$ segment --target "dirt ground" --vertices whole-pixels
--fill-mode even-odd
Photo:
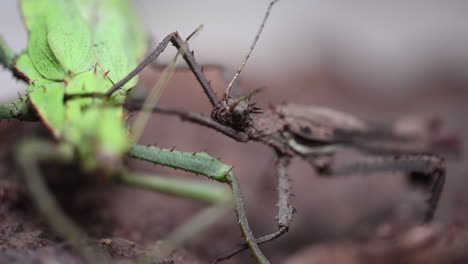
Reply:
[[[292,202],[296,212],[289,232],[281,238],[261,247],[273,263],[303,264],[315,263],[467,263],[463,250],[467,219],[466,209],[468,201],[465,188],[467,170],[464,156],[457,159],[447,159],[447,182],[433,225],[421,227],[419,223],[425,198],[423,194],[410,188],[401,174],[378,174],[367,177],[331,179],[318,178],[307,164],[295,159],[289,171],[292,182],[294,196]],[[105,183],[97,183],[87,180],[73,168],[48,164],[42,168],[53,180],[52,188],[68,214],[118,262],[127,263],[148,246],[160,240],[205,205],[199,203],[147,191]],[[245,80],[240,84],[246,91],[262,86],[268,89],[254,97],[261,107],[286,101],[327,106],[348,112],[372,121],[387,123],[409,114],[439,116],[443,122],[444,131],[457,134],[466,147],[468,127],[465,122],[467,92],[466,83],[455,82],[453,90],[446,88],[447,80],[439,77],[430,81],[427,86],[404,97],[390,97],[371,92],[363,94],[362,90],[354,90],[330,74],[316,74],[298,73],[281,81],[259,82],[255,80]],[[271,149],[258,143],[238,143],[212,130],[181,121],[177,118],[154,114],[140,142],[170,148],[174,146],[181,151],[205,151],[227,163],[233,164],[244,194],[249,217],[254,233],[260,235],[275,230],[276,201],[274,155]],[[40,124],[29,124],[12,120],[0,122],[0,263],[84,263],[70,248],[54,235],[53,228],[47,227],[29,199],[18,170],[12,159],[14,144],[27,134],[48,135]],[[203,233],[190,240],[169,259],[174,263],[208,263],[216,256],[242,241],[234,213],[229,213]],[[176,106],[207,114],[211,108],[194,78],[185,70],[181,70],[176,75],[160,100],[160,104]],[[139,161],[128,160],[131,171],[150,172],[193,178],[199,177]],[[220,92],[225,84],[217,70],[209,70],[208,75]],[[224,263],[255,263],[249,253],[245,252]],[[147,70],[143,85],[148,87],[159,75]],[[339,154],[337,159],[347,159],[351,154]]]

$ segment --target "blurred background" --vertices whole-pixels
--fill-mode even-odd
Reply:
[[[291,75],[315,73],[329,69],[349,86],[359,89],[369,89],[375,93],[384,93],[388,96],[405,96],[412,89],[432,84],[428,79],[444,78],[444,74],[462,80],[467,80],[468,55],[465,51],[468,41],[468,32],[465,26],[468,1],[450,0],[445,1],[363,0],[350,2],[343,0],[315,1],[307,0],[279,1],[255,50],[242,78],[254,78],[273,83],[286,79]],[[148,32],[155,42],[160,40],[170,32],[178,31],[185,37],[201,24],[206,26],[190,44],[196,51],[198,59],[204,63],[217,63],[234,70],[239,64],[253,39],[269,1],[265,0],[250,1],[246,0],[230,1],[205,0],[196,2],[179,0],[164,0],[158,1],[134,0],[143,18]],[[22,25],[16,0],[3,1],[0,11],[0,33],[15,50],[19,51],[26,46],[26,33]],[[0,74],[3,85],[2,101],[15,96],[18,87],[5,72]],[[455,89],[454,85],[446,84],[446,88]],[[166,62],[170,55],[165,55]]]
[[[468,92],[468,33],[466,29],[468,1],[447,0],[443,1],[367,0],[350,1],[342,0],[315,1],[311,0],[281,0],[274,8],[256,48],[241,76],[240,85],[244,92],[264,86],[268,89],[253,98],[263,107],[285,101],[326,106],[345,111],[375,122],[388,123],[410,115],[441,118],[444,132],[459,136],[465,150],[468,130],[466,119]],[[424,205],[424,195],[406,186],[402,175],[390,174],[336,180],[317,178],[311,168],[301,160],[294,160],[290,170],[294,191],[293,205],[297,210],[290,232],[278,241],[264,247],[274,263],[284,263],[315,245],[330,241],[359,239],[386,229],[388,222],[417,223]],[[220,95],[226,84],[226,77],[233,74],[250,46],[269,2],[265,0],[250,1],[246,0],[230,1],[134,0],[154,44],[174,30],[187,37],[200,23],[205,27],[189,44],[201,64],[218,64],[227,67],[227,75],[216,69],[208,69],[207,74]],[[148,126],[141,143],[170,147],[175,146],[182,151],[204,151],[234,166],[244,191],[255,234],[262,234],[275,229],[275,198],[274,154],[269,148],[256,143],[240,144],[208,129],[181,122],[176,118],[156,115]],[[107,201],[110,213],[127,230],[114,233],[132,240],[148,242],[161,237],[200,206],[195,203],[145,192],[124,189]],[[448,160],[448,178],[436,219],[437,224],[444,226],[465,221],[464,209],[468,202],[465,188],[467,169],[464,157]],[[208,114],[211,107],[192,75],[182,69],[176,75],[160,100],[161,104],[176,106]],[[192,242],[190,249],[196,249],[188,259],[208,259],[239,241],[239,232],[230,214],[210,232]],[[26,46],[26,33],[21,22],[16,1],[9,0],[3,2],[0,11],[0,33],[17,52]],[[6,102],[25,90],[24,84],[15,81],[7,71],[0,73],[2,88],[0,102]],[[133,169],[180,174],[140,162],[131,162]],[[142,79],[142,86],[151,87],[160,74],[149,68]],[[169,47],[159,63],[168,62],[176,52]],[[208,249],[201,242],[212,243],[213,238],[218,242],[216,247]],[[249,260],[247,253],[230,263],[239,263],[239,259]],[[310,263],[306,255],[298,263]],[[130,208],[122,214],[121,207]]]

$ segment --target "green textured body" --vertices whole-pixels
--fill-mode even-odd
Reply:
[[[126,123],[126,116],[122,105],[126,94],[137,82],[135,78],[128,82],[124,87],[109,98],[101,97],[90,98],[78,97],[64,101],[65,94],[94,93],[104,93],[136,67],[146,50],[145,46],[146,40],[139,21],[131,6],[124,0],[21,0],[21,7],[25,24],[29,34],[27,49],[15,60],[15,68],[29,80],[30,85],[27,90],[27,95],[31,104],[41,119],[51,131],[58,141],[78,152],[85,168],[92,170],[102,166],[113,167],[121,160],[121,156],[129,150],[132,145]]]

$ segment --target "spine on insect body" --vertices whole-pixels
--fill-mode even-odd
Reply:
[[[22,96],[10,103],[0,104],[0,119],[4,119],[13,118],[25,121],[37,121],[38,118],[31,106],[29,100],[26,96]]]

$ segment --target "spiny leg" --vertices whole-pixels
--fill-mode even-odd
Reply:
[[[23,81],[28,82],[28,80],[20,73],[19,73],[15,67],[15,60],[18,56],[7,44],[1,36],[0,37],[0,65],[1,65],[7,69],[9,69],[16,78]]]
[[[429,182],[428,186],[424,186],[428,193],[430,194],[427,203],[428,207],[424,216],[423,221],[424,223],[428,223],[432,220],[442,193],[445,181],[446,173],[445,164],[443,158],[430,154],[404,154],[390,157],[385,157],[373,161],[361,162],[356,163],[333,168],[332,166],[328,171],[322,171],[322,175],[339,176],[358,174],[362,175],[388,171],[391,172],[403,172],[410,173],[410,177],[412,176],[417,177],[419,181]]]
[[[0,64],[4,66],[5,68],[10,70],[13,71],[14,67],[14,60],[16,56],[16,55],[13,50],[9,47],[3,39],[4,38],[0,37]]]
[[[48,189],[40,171],[39,164],[41,161],[50,160],[61,162],[69,162],[73,159],[73,154],[68,148],[64,147],[60,148],[53,144],[36,139],[28,139],[20,142],[15,153],[15,158],[24,174],[25,182],[34,202],[50,227],[62,238],[73,246],[73,248],[90,261],[97,261],[101,263],[108,263],[108,257],[99,249],[98,245],[87,238],[73,221],[66,216],[58,203]]]
[[[66,100],[76,97],[108,97],[120,89],[130,80],[138,74],[164,51],[169,43],[172,43],[178,50],[183,49],[181,53],[184,59],[192,70],[197,78],[213,106],[218,105],[218,100],[212,88],[210,83],[204,74],[201,68],[195,60],[193,53],[186,42],[181,38],[177,32],[173,32],[164,38],[152,52],[132,71],[125,77],[114,85],[105,93],[92,93],[70,94],[66,95]]]
[[[189,50],[184,58],[189,67],[192,71],[207,95],[211,103],[214,107],[218,105],[218,99],[214,93],[210,83],[204,74],[203,68],[199,66],[195,60],[193,51]],[[223,100],[226,100],[229,96],[231,89],[235,86],[235,82],[242,70],[250,56],[261,34],[274,4],[280,0],[274,0],[270,2],[270,3],[257,33],[251,46],[246,56],[239,67],[236,73],[229,83],[224,93]],[[178,35],[171,41],[176,48],[181,48],[183,41]]]
[[[144,102],[142,107],[151,107],[155,106],[162,93],[164,89],[167,85],[173,74],[176,68],[177,62],[179,55],[183,56],[186,52],[185,48],[188,43],[189,38],[203,27],[199,26],[187,39],[181,46],[178,50],[172,61],[164,70],[162,75],[152,89]],[[149,120],[151,113],[149,112],[141,112],[137,117],[134,123],[133,128],[133,139],[136,143],[141,136],[145,127]]]
[[[254,241],[253,236],[251,232],[245,215],[245,211],[241,194],[237,181],[233,173],[231,172],[232,166],[224,164],[205,153],[185,153],[172,150],[163,149],[152,147],[147,147],[136,145],[130,153],[130,156],[138,158],[162,165],[186,170],[204,175],[221,182],[227,182],[232,187],[236,210],[242,231],[252,250],[259,263],[269,263]],[[150,263],[156,256],[159,258],[164,257],[171,252],[174,247],[181,243],[193,234],[208,226],[207,225],[222,215],[219,211],[219,204],[213,208],[207,208],[181,227],[177,228],[168,238],[165,246],[156,248],[140,260],[144,263]],[[173,194],[184,195],[191,194],[194,190],[180,190],[183,183],[170,184]],[[228,199],[221,199],[221,204],[219,197],[216,199],[224,208],[228,204],[232,203],[232,198]],[[200,195],[205,196],[205,194],[198,194],[190,198],[200,199]],[[161,186],[164,187],[163,191],[167,192],[168,184]],[[151,188],[158,187],[151,184]],[[156,181],[160,184],[160,179]],[[174,61],[171,65],[175,66]]]
[[[238,181],[234,174],[232,172],[228,175],[230,180],[228,183],[230,184],[233,194],[235,203],[236,213],[238,217],[239,221],[239,225],[246,241],[246,243],[252,254],[256,260],[258,264],[270,263],[268,259],[264,255],[260,249],[256,240],[252,232],[251,232],[247,217],[244,203],[242,195]]]
[[[214,204],[212,207],[205,209],[192,218],[187,222],[180,226],[167,237],[164,244],[153,247],[150,252],[140,257],[138,263],[152,263],[156,260],[163,260],[178,246],[195,234],[207,227],[214,222],[225,213],[232,203],[232,197],[227,189],[223,186],[214,185],[195,181],[183,181],[171,178],[144,175],[135,177],[125,173],[119,176],[119,181],[126,184],[158,191]],[[137,152],[145,157],[148,155],[158,155],[161,164],[172,167],[189,166],[192,170],[203,174],[218,175],[226,175],[232,167],[208,158],[202,154],[185,153],[170,151],[162,151],[159,149],[140,149],[136,145],[132,153]],[[165,69],[163,74],[143,104],[144,107],[153,107],[155,104],[175,69],[177,58],[181,55],[185,55],[187,42],[193,34],[182,44],[173,60]],[[134,131],[133,140],[137,141],[142,133],[143,129],[149,118],[150,113],[140,113],[134,124]],[[222,171],[212,172],[214,168]],[[201,166],[198,162],[211,167]],[[202,27],[199,27],[194,33],[198,31]]]
[[[231,188],[235,206],[235,210],[238,216],[239,221],[239,225],[243,234],[247,244],[258,263],[263,264],[270,263],[259,248],[251,231],[246,215],[244,203],[239,184],[236,177],[232,171],[232,166],[225,164],[205,153],[190,153],[158,148],[150,146],[146,146],[136,145],[130,152],[130,156],[151,162],[200,174],[207,176],[212,179],[229,184]]]
[[[290,185],[290,181],[287,174],[287,168],[290,162],[290,157],[284,156],[279,156],[276,165],[277,169],[278,185],[278,212],[276,218],[278,225],[278,230],[269,234],[263,236],[255,239],[255,241],[258,245],[266,243],[275,239],[279,237],[288,231],[294,210],[289,201],[291,189]],[[224,260],[228,259],[241,252],[248,248],[248,244],[244,244],[231,250],[216,258],[211,264],[215,264]]]
[[[31,105],[27,96],[25,94],[19,98],[14,100],[13,102],[9,103],[0,104],[0,120],[3,119],[13,118],[25,121],[37,121],[38,119],[37,115]]]
[[[66,100],[75,97],[91,97],[104,96],[108,97],[121,88],[130,80],[141,72],[144,68],[152,63],[165,49],[170,42],[178,49],[184,49],[183,56],[184,59],[200,84],[211,103],[213,107],[219,107],[219,101],[209,81],[204,74],[202,67],[196,62],[193,51],[190,50],[186,42],[193,34],[188,37],[184,42],[177,32],[173,32],[164,38],[154,50],[131,72],[125,77],[114,85],[105,93],[93,93],[71,94],[66,95]],[[223,102],[226,103],[229,97],[230,91],[250,56],[261,34],[274,4],[280,0],[272,0],[270,3],[259,29],[251,46],[245,58],[241,64],[235,75],[226,88],[223,98]]]
[[[197,79],[207,95],[213,107],[218,106],[218,99],[214,93],[210,83],[204,74],[203,68],[199,66],[195,60],[193,51],[189,51],[184,58],[186,62],[191,69]],[[234,86],[237,79],[249,58],[262,32],[274,4],[275,4],[280,0],[272,0],[269,4],[267,10],[260,26],[252,44],[244,59],[238,69],[236,73],[229,83],[224,93],[223,98],[224,103],[228,100],[231,90]],[[175,47],[179,49],[182,45],[182,40],[178,35],[171,41]]]
[[[126,108],[131,111],[150,111],[170,115],[174,115],[179,117],[184,120],[198,124],[206,127],[211,128],[239,142],[247,142],[252,139],[252,135],[245,133],[223,125],[215,121],[210,118],[197,113],[190,112],[186,110],[178,108],[162,106],[158,105],[150,108],[145,108],[139,103],[128,102],[124,104]]]
[[[225,66],[220,64],[210,63],[203,63],[199,64],[201,70],[204,74],[206,69],[211,70],[209,69],[215,70],[220,73],[221,73],[222,79],[228,84],[231,80],[232,76],[236,75],[235,74],[232,70]],[[231,94],[235,97],[240,97],[242,93],[241,88],[236,81],[231,89]],[[150,68],[157,70],[162,70],[168,65],[156,63],[152,63]],[[193,72],[191,68],[187,65],[188,66],[178,66],[177,69],[179,71],[189,71]]]
[[[239,185],[235,176],[231,171],[232,166],[224,164],[205,153],[185,153],[171,150],[135,145],[130,154],[130,156],[138,158],[159,164],[198,173],[209,177],[218,181],[228,183],[231,187],[234,199],[236,211],[238,217],[241,230],[253,254],[259,263],[269,263],[268,259],[265,257],[258,247],[251,231],[246,217],[243,199],[241,194]],[[200,227],[200,219],[202,219],[201,223],[205,222],[203,215],[208,214],[210,209],[206,209],[209,211],[200,213],[202,216],[194,218],[185,225],[181,230],[191,230],[193,231],[181,233],[191,233],[196,232]],[[147,261],[151,260],[151,256],[158,255],[170,252],[170,248],[160,252],[151,253],[143,260]],[[175,234],[180,233],[176,230]],[[181,235],[173,235],[177,237]]]

